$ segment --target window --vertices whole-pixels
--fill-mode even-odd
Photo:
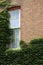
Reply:
[[[13,36],[12,34],[13,41],[11,38],[11,43],[9,44],[9,48],[18,48],[19,47],[20,35],[20,9],[14,9],[14,8],[11,10],[9,10],[10,16],[10,27],[13,31]]]

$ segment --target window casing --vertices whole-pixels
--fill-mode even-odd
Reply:
[[[10,28],[12,29],[13,33],[12,38],[9,45],[8,44],[9,48],[18,48],[19,47],[20,35],[20,8],[16,8],[16,10],[14,6],[13,9],[9,10],[10,16]]]

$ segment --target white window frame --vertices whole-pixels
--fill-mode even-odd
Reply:
[[[8,8],[8,11],[17,10],[19,10],[19,24],[20,22],[20,6],[16,7],[18,6],[14,7]],[[13,30],[15,28],[10,28]],[[20,29],[20,27],[17,28]],[[17,49],[19,47],[18,45]],[[20,41],[20,36],[19,39]],[[16,27],[15,29],[17,29]],[[12,47],[12,49],[13,49],[13,48]],[[15,48],[14,47],[14,49],[15,49]]]

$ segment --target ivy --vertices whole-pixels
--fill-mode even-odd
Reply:
[[[5,52],[7,48],[7,46],[6,45],[10,43],[11,30],[10,29],[9,24],[10,24],[9,20],[10,16],[6,7],[7,5],[8,7],[8,3],[7,0],[2,1],[4,2],[0,2],[0,6],[2,9],[2,11],[0,13],[0,65],[6,65],[5,58],[6,55]]]

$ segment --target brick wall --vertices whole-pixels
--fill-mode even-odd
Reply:
[[[43,37],[43,0],[18,0],[18,2],[17,2],[21,7],[21,39],[27,42],[31,40],[32,39],[40,37]],[[12,1],[13,3],[14,5],[14,0]],[[16,1],[17,0],[15,0],[15,1]]]

